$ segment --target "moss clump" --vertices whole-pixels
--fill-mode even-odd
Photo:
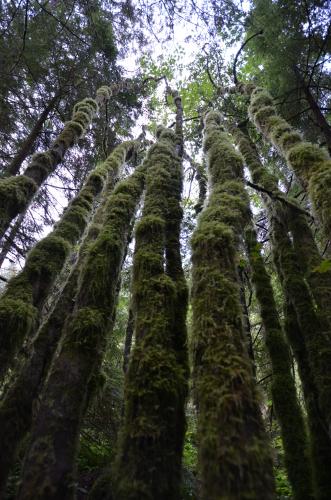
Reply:
[[[11,177],[0,180],[0,237],[3,236],[7,228],[7,219],[11,220],[20,212],[24,210],[28,202],[33,196],[37,190],[37,186],[33,180],[25,176],[18,176],[13,178]]]
[[[266,138],[270,140],[286,159],[288,163],[309,193],[315,211],[321,222],[325,236],[329,240],[331,232],[331,161],[327,151],[314,144],[304,141],[299,133],[292,128],[284,119],[277,114],[276,108],[271,97],[264,89],[257,88],[252,92],[249,110],[249,114],[253,122]]]
[[[46,300],[51,287],[61,270],[72,247],[82,235],[91,214],[94,199],[100,193],[107,179],[116,179],[126,156],[130,154],[135,144],[131,140],[118,145],[104,163],[99,164],[90,175],[82,189],[66,209],[63,216],[50,234],[36,244],[27,257],[24,269],[8,283],[5,293],[0,299],[0,303],[8,298],[12,300],[25,301],[27,309],[32,308],[36,317],[37,317]],[[1,355],[1,374],[5,372],[21,345],[25,337],[33,334],[36,323],[30,323],[28,313],[25,329],[21,321],[19,330],[15,331],[12,327],[15,314],[15,309],[7,309],[7,316],[3,314],[1,337],[3,346],[8,345],[8,349],[3,348]]]
[[[93,238],[82,252],[78,262],[79,268],[78,288],[73,309],[63,328],[61,349],[50,370],[38,413],[31,432],[31,446],[28,451],[23,473],[22,498],[31,498],[42,497],[46,485],[54,493],[54,497],[62,498],[71,497],[75,462],[81,422],[91,395],[90,390],[101,369],[101,365],[115,310],[121,266],[132,221],[142,193],[146,166],[142,165],[128,178],[119,183],[103,205],[98,223],[89,234]],[[124,161],[131,148],[121,147],[116,153],[118,160]],[[99,225],[100,219],[104,225]]]
[[[94,117],[98,110],[98,103],[93,99],[89,98],[85,98],[74,106],[73,114],[70,121],[66,123],[64,127],[48,151],[35,154],[23,175],[8,178],[0,180],[0,237],[2,237],[8,228],[12,219],[28,207],[38,189],[48,176],[54,172],[57,166],[62,160],[66,151],[80,139],[86,132]],[[101,91],[104,100],[107,98],[102,89]]]
[[[206,207],[202,212],[192,240],[193,283],[192,294],[193,326],[194,382],[196,397],[199,408],[198,430],[199,440],[199,455],[198,460],[202,483],[202,496],[211,500],[234,498],[242,499],[257,498],[273,498],[274,494],[271,459],[259,409],[259,404],[251,365],[246,348],[242,327],[238,278],[236,269],[237,247],[249,214],[248,198],[242,183],[242,158],[231,145],[228,135],[220,127],[220,116],[214,112],[206,114],[204,148],[207,155],[211,193]]]
[[[181,192],[181,166],[175,150],[176,136],[170,129],[158,128],[158,141],[148,154],[148,166],[143,214],[136,228],[136,246],[134,256],[132,290],[136,340],[128,370],[125,392],[125,418],[114,470],[114,496],[119,499],[179,499],[182,446],[185,429],[184,405],[187,388],[187,365],[185,345],[186,285],[183,278],[179,250],[178,230],[181,219],[179,203]]]

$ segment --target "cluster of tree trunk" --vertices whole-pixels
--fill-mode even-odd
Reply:
[[[22,270],[8,282],[0,300],[0,375],[4,385],[0,408],[0,495],[6,499],[6,486],[19,450],[25,452],[16,499],[75,499],[77,482],[77,456],[83,419],[102,381],[102,363],[113,333],[122,268],[133,231],[135,242],[131,285],[132,297],[124,366],[126,374],[122,425],[111,470],[92,488],[91,497],[121,500],[181,499],[182,454],[186,427],[185,409],[191,381],[198,417],[198,450],[199,494],[202,500],[275,499],[272,454],[255,377],[253,349],[245,315],[240,268],[241,255],[247,256],[262,320],[265,344],[272,368],[271,394],[283,442],[287,472],[295,500],[331,498],[331,272],[329,259],[323,259],[310,224],[312,217],[298,202],[279,189],[278,179],[264,166],[245,126],[227,123],[217,111],[209,111],[203,115],[204,150],[209,184],[208,195],[203,171],[198,172],[201,191],[196,212],[200,212],[191,242],[192,253],[191,328],[192,375],[190,379],[187,330],[188,289],[180,252],[180,234],[183,215],[181,204],[183,181],[183,111],[180,95],[167,87],[176,107],[175,129],[158,127],[155,140],[137,167],[136,158],[144,145],[142,140],[121,142],[91,173],[50,234],[38,242],[28,255]],[[285,160],[311,201],[314,220],[327,241],[331,231],[331,161],[327,150],[304,140],[277,112],[271,96],[262,88],[238,83],[236,92],[249,96],[249,121]],[[47,151],[33,156],[24,174],[18,175],[36,132],[35,128],[0,182],[0,226],[3,237],[11,222],[23,214],[44,182],[64,159],[64,155],[86,131],[98,111],[114,94],[109,87],[100,87],[95,99],[85,98],[75,106],[72,117]],[[259,190],[267,217],[274,265],[282,291],[283,309],[280,313],[253,222],[243,166],[248,168],[252,186]],[[293,353],[305,403],[300,402],[292,364]],[[53,98],[45,110],[43,121],[58,97]],[[60,275],[61,287],[54,297],[54,286]],[[124,165],[133,164],[130,174],[124,175]],[[73,264],[73,249],[80,248]],[[143,211],[135,222],[140,205]]]

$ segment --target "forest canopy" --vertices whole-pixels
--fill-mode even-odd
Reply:
[[[6,500],[255,500],[330,500],[331,492],[331,1],[327,0],[188,0],[46,0],[0,1],[0,467],[0,498]]]

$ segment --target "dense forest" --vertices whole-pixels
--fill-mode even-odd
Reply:
[[[331,4],[330,0],[0,0],[0,500],[267,500],[272,499],[331,500]]]

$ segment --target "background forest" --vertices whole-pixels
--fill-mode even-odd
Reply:
[[[216,500],[291,499],[331,499],[331,2],[327,0],[207,0],[125,0],[0,0],[0,499]]]

